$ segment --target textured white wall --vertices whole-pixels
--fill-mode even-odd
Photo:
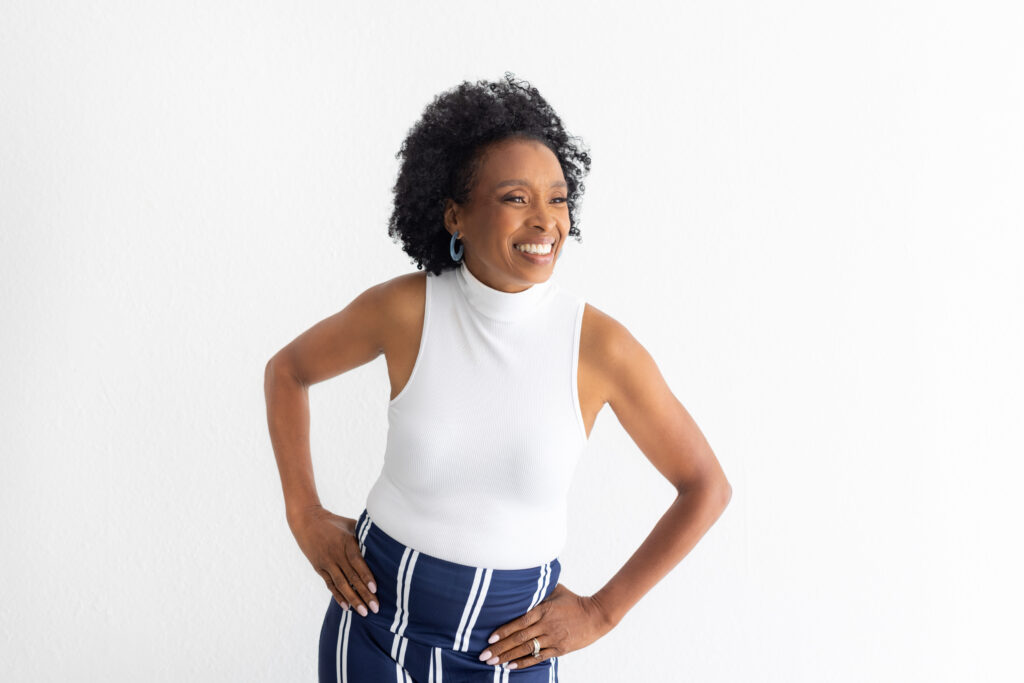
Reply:
[[[732,504],[694,551],[604,638],[562,660],[563,681],[817,682],[1006,680],[1016,670],[1022,605],[1020,539],[1022,283],[1020,276],[1024,26],[1010,4],[945,2],[451,3],[4,2],[0,6],[0,447],[0,643],[5,681],[314,681],[319,627],[330,596],[290,536],[267,430],[262,389],[264,363],[280,347],[375,283],[415,268],[385,233],[399,144],[427,101],[463,79],[498,78],[506,68],[535,84],[591,147],[594,164],[581,214],[582,245],[570,241],[558,277],[634,332],[707,435],[734,487]],[[563,582],[579,594],[593,593],[623,564],[671,501],[672,492],[605,407],[573,486]],[[322,500],[339,515],[356,516],[383,460],[388,382],[380,360],[311,389],[314,461]]]

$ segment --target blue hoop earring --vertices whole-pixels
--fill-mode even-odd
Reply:
[[[450,253],[452,260],[456,262],[460,262],[462,258],[464,251],[464,245],[460,245],[459,248],[458,254],[455,253],[455,242],[458,235],[460,231],[456,231],[452,236],[450,244]]]

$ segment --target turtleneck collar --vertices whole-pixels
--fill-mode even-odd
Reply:
[[[456,280],[471,305],[480,313],[490,318],[503,321],[513,321],[521,319],[541,305],[552,288],[553,282],[551,278],[542,283],[537,283],[520,292],[509,293],[490,287],[474,276],[463,261],[456,271]]]

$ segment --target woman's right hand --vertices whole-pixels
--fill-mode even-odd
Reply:
[[[356,520],[335,515],[322,507],[316,506],[305,510],[288,521],[289,525],[302,551],[324,581],[338,603],[346,610],[351,603],[362,616],[367,616],[367,605],[376,613],[379,607],[374,595],[376,588],[373,577],[360,551],[355,531]]]

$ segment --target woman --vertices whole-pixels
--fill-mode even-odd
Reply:
[[[622,325],[551,280],[555,263],[570,236],[580,238],[575,214],[591,159],[564,130],[559,118],[536,89],[505,74],[505,81],[467,83],[436,97],[405,140],[389,232],[424,272],[408,273],[367,289],[340,312],[315,325],[276,354],[265,368],[268,421],[284,492],[288,523],[300,547],[333,594],[320,632],[320,681],[441,681],[557,680],[559,657],[589,645],[611,630],[634,604],[689,552],[726,506],[732,490],[704,436],[666,384],[652,358]],[[636,553],[600,592],[582,597],[560,583],[558,555],[565,541],[566,497],[572,473],[599,412],[606,402],[651,463],[678,489],[677,498]],[[382,471],[357,519],[338,516],[322,508],[316,491],[309,452],[307,388],[374,359],[384,353],[391,385],[388,440]]]

